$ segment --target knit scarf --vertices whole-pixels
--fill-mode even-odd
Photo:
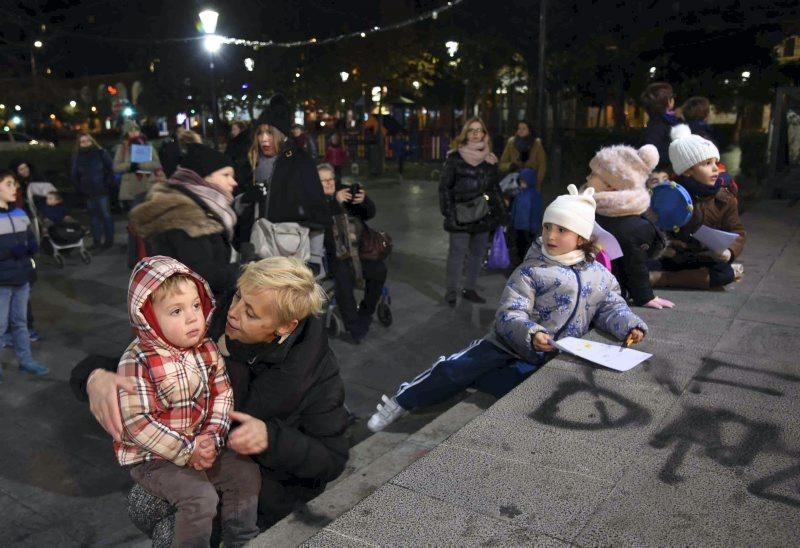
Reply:
[[[572,266],[586,260],[586,255],[584,251],[578,249],[559,255],[550,255],[547,251],[545,246],[542,242],[541,236],[537,240],[542,252],[545,257],[562,265],[563,266]]]
[[[616,217],[632,215],[639,215],[645,212],[650,205],[651,197],[648,191],[643,187],[639,188],[623,190],[596,192],[593,196],[596,203],[596,210],[597,214],[609,217]]]
[[[718,177],[714,185],[706,185],[699,182],[689,176],[679,176],[676,181],[687,190],[692,197],[702,198],[716,195],[721,188],[722,180]]]
[[[488,137],[486,135],[482,141],[473,143],[469,142],[458,147],[458,151],[465,162],[472,166],[477,166],[484,162],[494,165],[498,162],[497,157],[489,150]]]
[[[517,150],[520,154],[520,160],[523,164],[527,162],[529,158],[533,143],[533,139],[529,136],[524,137],[516,136],[514,138],[514,144]]]
[[[224,190],[218,186],[208,182],[195,172],[184,168],[178,168],[169,180],[168,184],[185,188],[200,199],[205,205],[221,219],[229,240],[233,238],[233,231],[238,218],[232,208],[233,196],[230,192]]]

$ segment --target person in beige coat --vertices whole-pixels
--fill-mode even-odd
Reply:
[[[128,208],[137,195],[145,193],[157,182],[165,180],[163,170],[156,150],[149,144],[141,133],[138,125],[132,120],[128,120],[123,127],[124,140],[116,150],[113,163],[113,172],[123,174],[121,181],[119,193],[119,200]],[[150,147],[150,161],[137,163],[131,161],[131,145],[144,145]]]
[[[545,177],[547,169],[547,157],[540,138],[534,138],[531,134],[529,125],[526,120],[521,120],[518,124],[516,133],[507,142],[499,162],[499,171],[503,173],[516,172],[526,168],[536,169],[537,173],[537,191],[541,191],[541,182]]]

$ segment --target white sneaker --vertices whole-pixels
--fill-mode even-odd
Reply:
[[[372,415],[369,420],[367,426],[370,431],[375,432],[381,431],[407,412],[404,408],[399,405],[394,397],[390,398],[385,395],[382,396],[383,405],[379,404],[376,406],[377,412]]]
[[[739,263],[731,263],[731,267],[734,273],[736,281],[742,277],[744,268],[743,269],[743,264]]]

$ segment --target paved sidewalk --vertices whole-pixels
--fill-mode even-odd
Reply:
[[[0,386],[0,438],[6,441],[0,455],[0,526],[6,546],[150,545],[146,538],[128,521],[124,503],[131,481],[115,462],[110,438],[94,423],[87,406],[74,398],[67,383],[72,366],[90,353],[119,356],[131,339],[125,299],[129,274],[122,246],[109,251],[96,254],[88,267],[72,257],[61,271],[47,255],[38,258],[39,280],[31,292],[37,328],[45,339],[33,345],[34,355],[52,370],[49,378],[33,379],[19,374],[12,350],[0,351],[5,377]],[[438,212],[436,182],[384,180],[365,184],[379,211],[373,226],[390,231],[396,246],[389,264],[389,286],[392,291],[394,323],[388,329],[376,323],[363,345],[355,346],[337,339],[332,341],[345,382],[348,407],[361,417],[369,415],[382,394],[391,392],[399,382],[415,375],[440,354],[455,351],[464,341],[481,336],[494,315],[491,303],[481,307],[464,303],[453,309],[444,304],[444,260],[448,243]],[[479,281],[490,302],[496,300],[504,279],[497,273],[488,273]],[[442,406],[405,423],[398,429],[413,432],[436,417],[447,406]],[[368,434],[362,420],[352,428],[352,443],[356,443]],[[118,242],[125,241],[125,220],[116,219]]]
[[[770,201],[756,205],[742,218],[748,230],[744,280],[721,292],[659,291],[678,305],[674,311],[638,310],[652,330],[640,349],[655,354],[652,360],[627,373],[595,368],[570,357],[554,359],[545,368],[309,541],[310,546],[441,545],[623,545],[772,546],[797,544],[800,519],[800,311],[800,206]],[[594,331],[589,338],[605,340]]]

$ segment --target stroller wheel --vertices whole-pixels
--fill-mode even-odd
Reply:
[[[58,267],[59,268],[63,268],[65,263],[64,262],[64,257],[59,254],[55,255],[54,254],[54,259]]]
[[[83,263],[88,265],[89,264],[90,264],[92,259],[91,255],[88,251],[84,250],[83,249],[80,253],[80,257]]]
[[[376,312],[377,316],[381,324],[387,327],[391,325],[393,321],[392,313],[389,306],[386,302],[382,301],[378,304]]]

